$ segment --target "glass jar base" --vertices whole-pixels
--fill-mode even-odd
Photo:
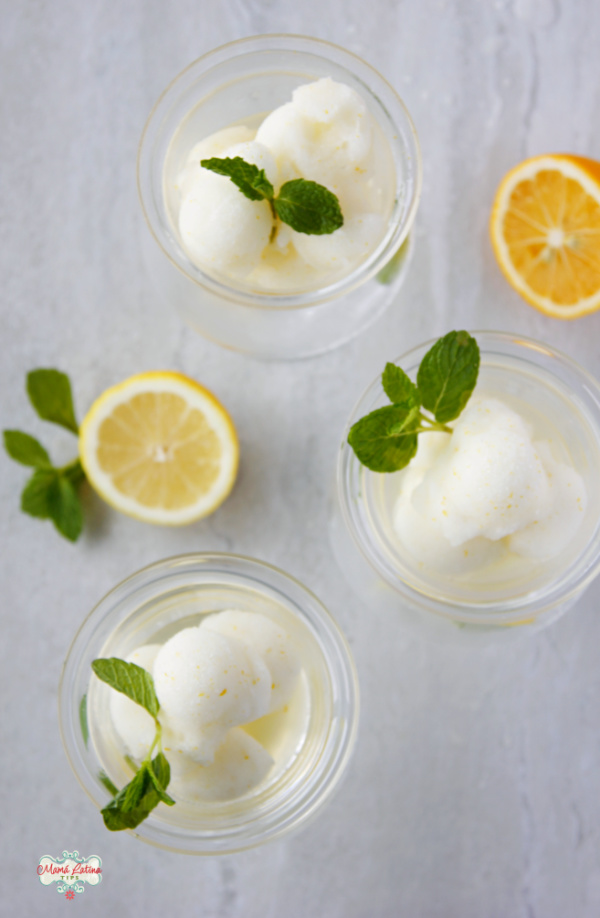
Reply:
[[[336,300],[318,304],[300,311],[274,307],[249,311],[244,305],[214,296],[194,283],[174,264],[163,256],[146,227],[141,226],[141,240],[143,259],[152,285],[168,308],[175,308],[183,322],[203,337],[220,346],[263,360],[299,360],[326,353],[352,340],[381,318],[395,298],[404,282],[413,251],[413,236],[409,235],[392,261],[397,260],[389,273],[386,269],[361,287]]]

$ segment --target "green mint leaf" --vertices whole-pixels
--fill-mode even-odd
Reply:
[[[86,478],[85,473],[79,459],[77,459],[71,464],[62,469],[62,473],[76,489]]]
[[[201,167],[230,178],[245,196],[252,200],[272,199],[274,194],[274,187],[267,178],[264,169],[259,169],[256,165],[245,162],[240,156],[231,158],[212,158],[200,160]]]
[[[87,749],[89,737],[89,730],[87,716],[87,694],[84,694],[81,699],[79,709],[80,726],[85,746]]]
[[[50,491],[57,478],[58,473],[54,470],[39,469],[34,473],[25,486],[21,495],[21,507],[22,511],[34,517],[42,519],[46,519],[50,517],[50,511],[48,497]]]
[[[425,355],[418,370],[417,383],[424,407],[431,411],[438,422],[445,423],[458,417],[469,399],[475,387],[479,370],[480,356],[479,348],[475,340],[465,331],[452,331],[437,341]]]
[[[417,451],[417,433],[421,429],[419,406],[406,403],[398,405],[392,405],[377,409],[354,424],[349,431],[348,441],[360,462],[372,471],[381,472],[392,472],[404,468],[410,461]]]
[[[43,419],[60,425],[74,433],[78,434],[78,425],[75,418],[70,381],[67,375],[54,369],[37,369],[27,374],[27,391],[31,402],[39,416]]]
[[[168,805],[174,805],[175,801],[164,791],[170,780],[170,766],[164,755],[160,752],[151,763],[143,762],[139,770],[130,783],[123,788],[101,811],[107,828],[112,831],[136,828],[162,800]]]
[[[277,197],[273,202],[276,213],[283,222],[289,225],[296,231],[301,233],[319,235],[332,233],[343,225],[344,221],[338,199],[333,193],[323,186],[315,182],[302,179],[295,179],[285,183],[281,188]]]
[[[156,719],[159,709],[159,704],[155,691],[153,679],[150,673],[138,665],[113,657],[111,658],[100,658],[92,661],[92,668],[97,676],[113,688],[119,691],[144,708]]]
[[[395,404],[407,402],[413,405],[419,406],[421,401],[419,391],[417,387],[403,370],[399,367],[392,363],[388,362],[382,375],[382,384],[385,392],[390,401]]]
[[[161,800],[168,805],[171,806],[175,804],[175,800],[167,794],[165,789],[168,785],[170,780],[170,766],[164,754],[161,751],[152,762],[152,767],[148,769],[148,774],[156,792]]]
[[[123,813],[127,813],[132,811],[138,807],[143,798],[151,788],[151,784],[149,774],[149,763],[143,762],[132,780],[123,790],[122,795],[118,795],[120,798],[120,808]]]
[[[39,468],[53,468],[48,454],[38,440],[26,433],[16,430],[4,430],[3,434],[5,450],[11,458],[20,463],[27,466]]]
[[[118,789],[111,780],[108,776],[105,771],[101,769],[98,774],[98,778],[108,791],[115,796],[118,794]]]
[[[57,474],[47,490],[47,504],[49,516],[53,521],[57,530],[66,538],[73,542],[77,540],[82,530],[83,524],[83,513],[80,500],[72,483],[64,474]]]
[[[125,808],[127,799],[132,800],[137,796],[142,784],[149,780],[146,770],[140,770],[133,778],[101,811],[105,825],[110,831],[117,831],[134,828],[142,822],[159,802],[159,798],[153,788],[146,792],[141,794],[136,805],[128,809]]]

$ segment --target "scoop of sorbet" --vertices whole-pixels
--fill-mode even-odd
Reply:
[[[456,546],[478,536],[497,541],[549,514],[551,500],[548,478],[540,457],[532,441],[530,429],[524,419],[505,404],[494,399],[475,398],[471,400],[457,421],[447,445],[414,493],[413,504],[417,510],[424,507],[439,524],[442,532],[451,545]]]
[[[236,638],[252,648],[258,653],[269,670],[271,678],[271,692],[269,712],[281,709],[290,699],[296,685],[300,669],[300,661],[293,649],[290,636],[283,627],[261,614],[236,610],[226,610],[206,618],[201,626],[203,630],[212,630],[226,636]]]
[[[203,766],[184,754],[165,746],[164,750],[171,767],[171,779],[168,792],[178,799],[195,802],[209,800],[217,801],[234,799],[241,796],[260,784],[267,775],[274,763],[272,758],[263,746],[241,728],[234,728],[228,733],[223,742],[216,751],[213,763]]]
[[[238,639],[199,627],[192,627],[181,630],[166,642],[157,654],[153,669],[155,687],[161,711],[174,735],[173,745],[194,760],[203,764],[211,764],[216,751],[230,729],[261,717],[269,711],[271,696],[271,674],[258,652]]]

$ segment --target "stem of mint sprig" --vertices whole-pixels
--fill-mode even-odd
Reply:
[[[262,169],[253,164],[248,163],[240,157],[231,158],[209,158],[200,161],[200,166],[216,173],[230,178],[246,197],[254,201],[265,200],[269,202],[274,219],[278,218],[299,233],[314,235],[323,235],[332,233],[343,225],[344,221],[338,198],[324,186],[312,181],[303,179],[294,179],[282,184],[277,197],[273,186]]]
[[[114,657],[95,659],[91,665],[95,674],[112,688],[124,694],[142,707],[153,717],[155,724],[155,736],[147,753],[131,781],[119,791],[102,771],[98,777],[114,796],[110,802],[101,810],[106,827],[112,831],[132,829],[139,825],[161,801],[170,806],[176,803],[166,792],[170,779],[170,765],[162,751],[162,727],[158,719],[159,705],[152,676],[147,671],[135,664]],[[152,754],[158,746],[158,754],[152,759]]]
[[[453,429],[447,424],[458,417],[467,403],[476,385],[480,362],[479,348],[474,338],[465,331],[452,331],[437,341],[424,356],[418,368],[416,385],[401,368],[388,362],[382,375],[382,385],[391,404],[375,410],[355,423],[349,431],[348,442],[361,463],[372,471],[386,473],[398,471],[406,467],[417,452],[418,434],[435,431],[451,434]]]
[[[60,534],[71,541],[77,541],[83,526],[83,513],[78,488],[85,479],[85,474],[78,457],[62,467],[54,466],[47,451],[35,437],[18,430],[3,430],[4,444],[7,453],[15,461],[35,469],[21,494],[21,508],[25,513],[40,519],[51,519]],[[37,369],[27,374],[27,392],[30,402],[40,418],[63,427],[77,436],[79,429],[75,416],[70,382],[67,375],[55,369]]]

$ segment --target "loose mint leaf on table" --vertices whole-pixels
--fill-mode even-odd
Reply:
[[[476,384],[480,361],[480,355],[477,343],[466,331],[452,331],[438,341],[425,355],[418,370],[417,383],[422,399],[423,406],[433,413],[436,420],[441,423],[446,423],[458,417],[469,399]]]
[[[272,199],[274,195],[274,188],[266,176],[265,171],[254,164],[247,163],[242,157],[222,158],[213,157],[199,161],[201,167],[230,178],[245,196],[252,200]]]
[[[387,363],[382,376],[382,386],[392,404],[375,410],[355,423],[349,431],[348,441],[362,465],[376,472],[394,472],[406,467],[417,451],[417,439],[419,434],[435,431],[451,434],[452,430],[446,423],[458,417],[468,401],[476,385],[480,361],[479,348],[475,340],[465,331],[453,331],[439,340],[424,356],[418,369],[416,386],[405,372],[394,364]],[[433,418],[422,411],[421,406],[433,414]]]
[[[13,460],[36,469],[21,493],[21,509],[28,514],[39,519],[51,519],[59,533],[71,541],[76,541],[81,532],[83,524],[83,512],[77,490],[86,476],[78,458],[60,468],[54,467],[47,451],[39,441],[27,433],[17,430],[4,430],[4,449]],[[77,435],[78,427],[74,413],[71,387],[68,377],[62,372],[52,369],[38,369],[27,374],[27,390],[31,403],[41,418],[60,425]]]
[[[275,211],[281,220],[300,233],[317,235],[330,234],[341,227],[344,221],[338,199],[333,193],[323,186],[315,182],[302,179],[294,179],[284,184],[274,202]]]
[[[126,695],[132,700],[143,707],[156,719],[159,709],[159,704],[155,691],[154,684],[151,674],[136,664],[113,657],[111,658],[98,658],[91,663],[96,676],[116,690]]]
[[[402,405],[391,405],[377,409],[353,425],[349,432],[348,441],[362,464],[373,471],[380,472],[391,472],[406,466],[417,450],[417,434],[420,428],[419,407],[406,403]]]
[[[43,469],[38,469],[29,480],[25,486],[21,495],[21,507],[22,511],[34,517],[42,519],[50,518],[50,511],[48,499],[48,495],[50,490],[57,478],[57,471],[54,469],[47,470]]]
[[[392,363],[388,362],[382,375],[382,383],[385,393],[392,403],[399,403],[407,401],[415,405],[420,405],[421,399],[417,387],[403,370],[399,367]]]
[[[6,430],[3,432],[4,440],[4,444],[6,451],[11,458],[20,463],[27,466],[39,468],[51,468],[52,464],[47,452],[38,440],[26,433],[16,430]]]
[[[47,495],[47,504],[49,515],[58,530],[63,536],[71,541],[76,541],[83,528],[83,513],[80,500],[73,484],[65,475],[59,473],[49,485]]]
[[[31,402],[40,417],[45,420],[58,424],[76,434],[78,433],[78,425],[75,418],[70,381],[67,375],[55,369],[37,369],[27,374],[27,391]]]

